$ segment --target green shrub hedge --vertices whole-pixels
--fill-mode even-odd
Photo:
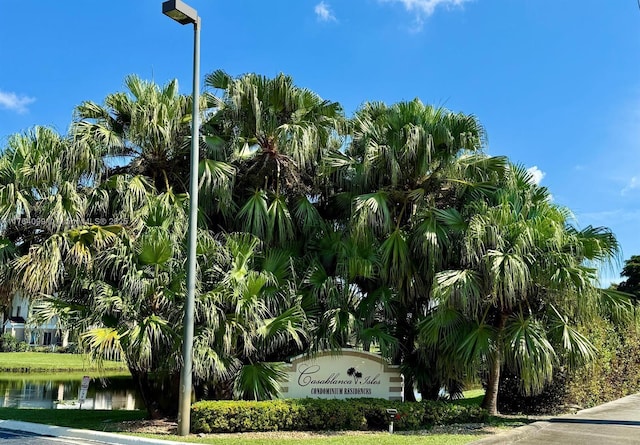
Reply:
[[[520,379],[504,371],[501,376],[498,404],[499,411],[505,413],[544,414],[553,414],[565,411],[571,406],[587,408],[636,393],[640,390],[640,334],[634,326],[617,325],[605,319],[595,318],[582,331],[598,350],[598,354],[593,362],[581,368],[569,372],[563,368],[555,369],[553,381],[547,385],[539,395],[526,396],[521,393],[521,384]]]
[[[408,430],[442,424],[481,422],[487,419],[486,411],[474,406],[462,406],[444,402],[393,402],[382,399],[353,399],[343,400],[321,399],[289,399],[256,402],[242,401],[204,401],[196,403],[192,406],[192,419],[193,431],[197,433],[218,433],[289,430],[311,431],[330,430],[379,430],[388,428],[389,420],[386,409],[395,408],[398,412],[394,425],[395,429]]]
[[[640,334],[634,326],[619,326],[605,320],[600,320],[590,324],[586,331],[588,337],[594,344],[598,350],[598,355],[595,361],[589,365],[573,373],[568,380],[567,389],[567,402],[587,408],[626,396],[640,391]]]
[[[27,351],[29,347],[27,343],[23,341],[17,341],[15,337],[14,337],[9,333],[4,333],[0,338],[0,352],[23,352]]]

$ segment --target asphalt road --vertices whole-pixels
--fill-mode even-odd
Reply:
[[[609,445],[640,444],[640,393],[592,408],[581,411],[574,415],[566,415],[535,423],[508,432],[475,442],[479,445],[504,445],[508,444],[527,445],[550,445],[554,444],[571,445]]]
[[[0,442],[4,445],[96,445],[102,442],[87,441],[76,439],[69,439],[56,437],[44,436],[32,433],[1,428],[0,429]]]

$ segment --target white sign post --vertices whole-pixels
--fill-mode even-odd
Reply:
[[[79,393],[79,402],[80,406],[79,409],[81,409],[83,404],[86,399],[87,394],[89,385],[91,379],[90,376],[84,376],[82,380],[82,381]]]
[[[404,393],[403,379],[398,366],[391,365],[378,355],[367,352],[350,349],[343,349],[339,351],[324,351],[310,357],[303,355],[294,358],[285,370],[288,376],[288,381],[282,384],[281,398],[335,398],[339,399],[356,398],[381,398],[389,400],[402,401]]]

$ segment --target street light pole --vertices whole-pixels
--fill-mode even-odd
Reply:
[[[190,159],[190,185],[187,270],[187,296],[183,322],[184,326],[182,352],[183,365],[181,369],[177,434],[184,437],[190,433],[190,417],[193,361],[193,349],[195,298],[196,264],[198,192],[199,134],[199,81],[200,59],[200,36],[201,20],[196,10],[190,7],[180,0],[168,0],[162,4],[163,13],[179,23],[184,24],[194,24],[193,86],[192,99],[193,100]]]

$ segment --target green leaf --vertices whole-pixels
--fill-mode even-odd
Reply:
[[[282,242],[293,239],[294,235],[294,228],[290,213],[285,200],[283,196],[276,196],[268,208],[268,225],[269,231],[267,235],[267,239]]]
[[[273,363],[262,362],[244,365],[234,380],[234,393],[236,397],[248,400],[265,400],[277,397],[280,392],[280,383],[286,381],[287,375],[283,368],[283,363]]]
[[[459,211],[453,208],[447,209],[435,209],[434,212],[438,221],[448,227],[452,230],[459,232],[463,232],[467,227],[467,223],[462,216]]]
[[[173,256],[173,246],[168,236],[159,230],[156,230],[142,237],[141,250],[139,255],[139,259],[141,263],[149,265],[163,265]]]
[[[400,229],[395,229],[381,245],[382,274],[396,284],[400,284],[404,280],[408,278],[412,272],[413,268],[411,264],[411,259],[409,255],[409,249],[405,235]]]
[[[495,341],[497,333],[493,327],[485,323],[474,322],[466,333],[458,347],[457,352],[464,363],[468,364],[480,361],[489,361],[489,358],[492,357],[492,351],[495,346]]]
[[[556,353],[553,346],[547,338],[547,326],[531,317],[524,317],[521,313],[516,316],[511,316],[507,321],[504,340],[506,353],[505,357],[507,366],[521,379],[524,391],[528,395],[541,391],[547,382],[552,381],[554,366],[557,362]]]
[[[265,239],[267,234],[267,228],[269,225],[269,216],[267,208],[266,193],[260,190],[255,190],[254,194],[246,202],[239,211],[238,216],[246,230],[262,239]]]

